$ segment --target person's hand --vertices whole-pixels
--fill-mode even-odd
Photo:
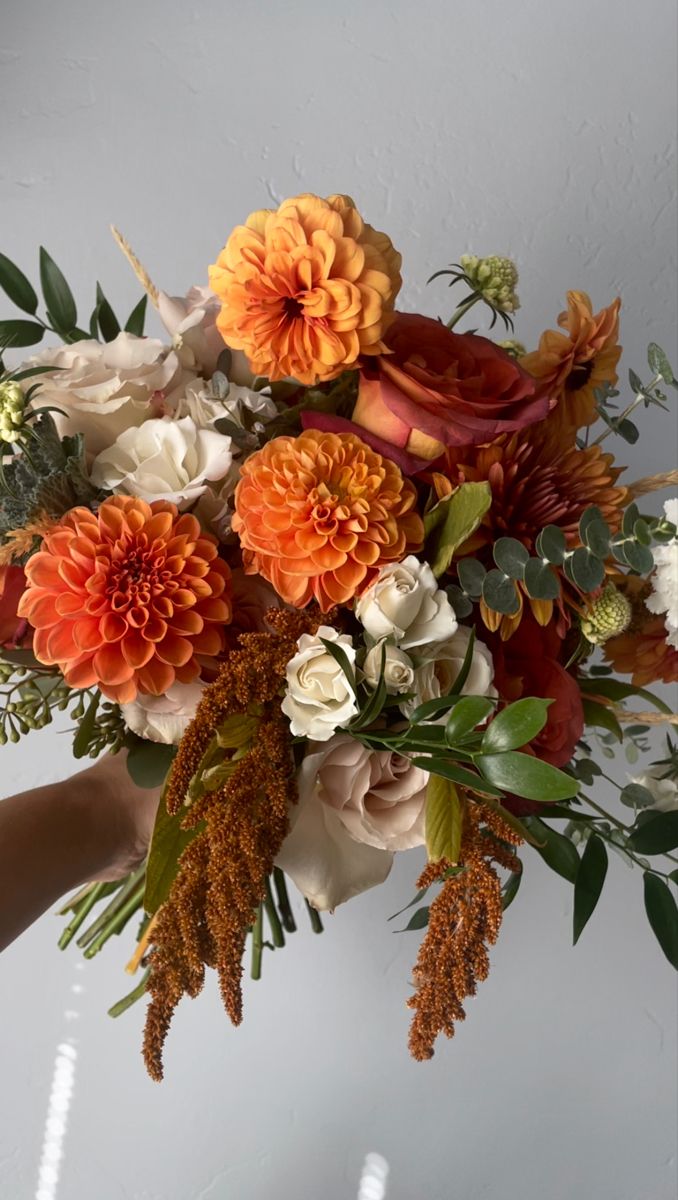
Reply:
[[[140,864],[148,851],[160,795],[160,788],[150,789],[140,788],[133,782],[127,767],[127,750],[99,758],[92,766],[74,777],[72,781],[79,791],[93,824],[93,833],[95,837],[99,828],[102,847],[109,847],[104,864],[91,878],[98,881],[112,881],[121,879]]]

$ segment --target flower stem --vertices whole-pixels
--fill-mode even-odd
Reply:
[[[261,968],[263,948],[263,905],[260,903],[258,907],[255,922],[252,931],[252,949],[251,978],[258,981],[261,977]]]
[[[476,293],[464,302],[459,305],[447,323],[447,328],[451,330],[473,305],[478,302],[481,298],[480,294]]]
[[[264,903],[268,920],[271,930],[274,947],[279,948],[284,947],[285,943],[285,938],[282,925],[274,901],[269,876],[266,879],[266,893]]]
[[[150,967],[144,973],[138,984],[133,990],[111,1007],[108,1011],[108,1015],[113,1018],[117,1018],[135,1003],[142,998],[146,991],[147,983],[150,973]]]
[[[311,905],[307,899],[305,899],[306,908],[309,914],[311,925],[314,933],[323,933],[323,924],[319,912]]]
[[[77,902],[73,908],[74,914],[72,919],[63,931],[58,942],[58,947],[62,950],[66,949],[91,910],[98,901],[111,892],[111,883],[97,883],[89,886],[85,893]]]
[[[284,873],[281,868],[275,867],[273,873],[273,877],[277,898],[278,906],[285,931],[289,933],[295,932],[297,928],[293,913],[291,907]]]
[[[83,933],[77,941],[77,945],[82,949],[102,930],[134,891],[143,877],[145,867],[142,866],[129,876],[122,884],[113,900],[105,907],[98,917]]]
[[[138,884],[136,889],[121,908],[117,909],[114,915],[97,936],[87,947],[84,952],[84,957],[90,959],[99,952],[107,940],[114,934],[119,934],[132,916],[142,906],[145,884],[143,878]]]

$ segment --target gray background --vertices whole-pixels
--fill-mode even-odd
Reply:
[[[404,306],[445,314],[449,301],[443,281],[425,289],[427,275],[465,251],[512,253],[522,268],[520,335],[528,344],[558,316],[568,286],[589,290],[597,307],[623,293],[624,365],[643,371],[645,345],[652,338],[675,354],[675,18],[672,0],[620,5],[617,0],[545,0],[291,1],[52,3],[8,0],[0,24],[2,248],[35,277],[39,241],[57,258],[89,312],[97,276],[120,312],[137,299],[135,283],[106,230],[112,220],[123,229],[160,287],[177,292],[201,281],[231,228],[251,210],[303,190],[351,192],[370,222],[389,231],[405,260]],[[385,918],[411,897],[419,859],[403,854],[388,884],[340,909],[320,939],[304,925],[285,951],[266,957],[263,983],[247,986],[245,1024],[235,1032],[222,1016],[213,981],[199,1000],[182,1005],[169,1043],[165,1084],[148,1082],[139,1055],[141,1008],[112,1023],[104,1010],[127,989],[127,939],[81,970],[76,954],[56,951],[60,922],[48,914],[0,961],[0,1195],[10,1200],[353,1200],[365,1153],[377,1150],[391,1162],[389,1200],[571,1200],[673,1200],[676,1184],[675,983],[645,924],[639,879],[615,859],[599,910],[575,952],[570,949],[570,889],[530,856],[527,879],[504,927],[489,980],[469,1007],[469,1020],[428,1066],[411,1063],[406,1051],[408,978],[418,935],[395,936]],[[2,753],[2,793],[69,774],[69,736],[49,731]],[[634,477],[675,465],[676,419],[652,412],[636,448],[615,447]],[[61,1162],[50,1165],[48,1107],[56,1057],[65,1043],[77,1050]]]

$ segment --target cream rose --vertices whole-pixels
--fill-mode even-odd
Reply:
[[[155,413],[154,406],[161,402],[181,380],[180,364],[175,353],[156,339],[139,337],[122,332],[111,342],[103,344],[93,340],[82,340],[71,345],[50,348],[28,361],[30,365],[49,366],[58,369],[38,377],[39,387],[32,400],[35,407],[53,405],[65,414],[53,413],[60,434],[83,433],[88,454],[95,455],[112,445],[118,435],[132,426],[137,426]],[[25,388],[37,382],[33,376],[24,381]]]
[[[264,391],[259,392],[227,382],[224,377],[224,394],[220,395],[214,385],[201,379],[195,380],[188,384],[182,395],[177,396],[175,405],[170,415],[179,419],[185,416],[190,416],[199,428],[210,428],[218,419],[227,419],[240,429],[245,430],[246,412],[255,417],[262,425],[277,415],[277,409],[269,394]],[[250,449],[256,449],[258,442],[253,436]]]
[[[376,688],[379,683],[382,661],[384,657],[384,682],[388,694],[401,694],[411,690],[414,683],[414,667],[411,658],[396,646],[382,639],[369,650],[364,660],[362,669],[365,680],[369,687]]]
[[[429,565],[410,555],[401,562],[384,567],[375,581],[356,602],[355,613],[369,636],[376,641],[386,637],[393,637],[402,650],[415,650],[451,637],[457,627],[457,620],[445,592],[440,589]]]
[[[127,727],[138,736],[147,740],[167,744],[178,745],[195,714],[203,691],[203,685],[199,683],[186,684],[174,683],[165,695],[159,696],[140,694],[134,702],[121,705],[121,713]]]
[[[415,669],[412,690],[414,697],[400,706],[407,716],[422,702],[448,695],[463,665],[471,636],[471,629],[460,625],[452,637],[434,648],[432,658]],[[494,667],[492,656],[487,646],[475,637],[471,665],[467,678],[461,690],[463,694],[496,697],[497,691],[493,685]]]
[[[187,508],[202,495],[209,481],[218,481],[226,476],[232,464],[231,439],[212,430],[198,429],[189,416],[176,421],[165,417],[146,421],[142,426],[128,429],[121,433],[113,445],[98,455],[92,466],[92,479],[96,486],[109,490],[142,497],[147,500],[164,499],[175,503],[181,508]]]
[[[158,295],[158,309],[161,321],[172,339],[172,344],[182,365],[210,376],[216,368],[219,356],[226,348],[216,326],[216,319],[220,310],[220,301],[209,288],[195,286],[183,297],[170,296],[162,291]]]
[[[356,654],[350,636],[341,634],[330,626],[320,626],[315,635],[303,634],[297,643],[298,652],[287,665],[287,686],[281,709],[290,719],[292,734],[320,741],[326,741],[333,735],[336,729],[346,724],[358,711],[355,696],[346,675],[339,664],[326,648],[321,639],[334,643],[342,648],[351,666],[355,665]]]

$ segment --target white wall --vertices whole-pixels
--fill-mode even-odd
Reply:
[[[675,354],[675,15],[671,1],[537,0],[368,0],[263,2],[259,0],[121,0],[106,4],[6,0],[0,22],[0,194],[2,205],[0,247],[34,275],[39,241],[50,249],[90,308],[97,276],[119,309],[128,311],[138,293],[106,230],[112,220],[124,230],[159,285],[177,292],[200,280],[234,224],[250,211],[302,190],[351,192],[371,222],[388,230],[405,257],[405,304],[441,314],[448,303],[444,281],[425,289],[427,275],[464,252],[512,252],[522,266],[520,335],[529,342],[558,314],[566,287],[587,288],[598,305],[623,292],[625,365],[643,371],[645,343],[653,337]],[[148,1082],[139,1055],[141,1009],[113,1023],[104,1010],[126,990],[126,941],[81,970],[75,953],[58,954],[59,921],[47,915],[0,961],[0,1192],[3,1200],[39,1200],[37,1177],[57,1046],[73,1039],[78,1056],[56,1200],[353,1200],[364,1154],[378,1150],[391,1162],[390,1200],[571,1200],[673,1200],[676,1184],[675,983],[645,924],[639,880],[615,860],[601,906],[576,951],[571,950],[568,887],[534,860],[495,951],[492,976],[469,1007],[469,1021],[427,1066],[412,1063],[406,1051],[408,977],[418,935],[394,936],[384,919],[410,897],[418,861],[406,854],[387,885],[340,910],[321,939],[303,925],[286,950],[266,957],[263,983],[247,987],[245,1024],[235,1032],[222,1017],[213,981],[199,1001],[183,1003],[168,1045],[166,1083]],[[47,732],[2,753],[2,793],[69,772],[68,737]],[[635,476],[674,465],[675,419],[652,412],[639,446],[619,451]]]

